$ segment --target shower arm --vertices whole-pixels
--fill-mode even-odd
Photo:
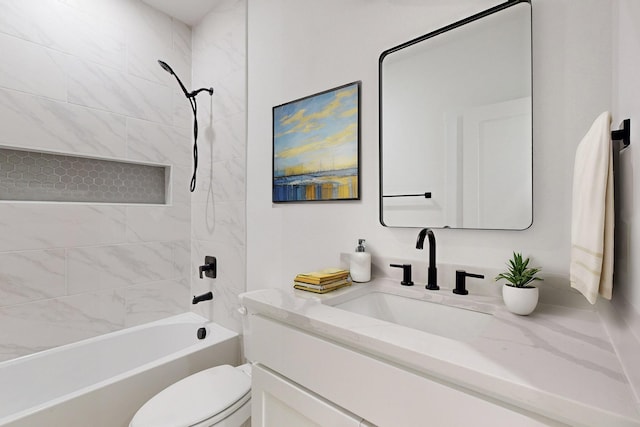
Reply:
[[[213,88],[200,88],[200,89],[190,92],[192,93],[186,94],[187,98],[193,98],[198,94],[203,91],[207,91],[211,96],[213,93]]]

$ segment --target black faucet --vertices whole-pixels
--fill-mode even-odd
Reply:
[[[428,276],[427,285],[424,287],[429,290],[438,290],[440,289],[437,283],[436,253],[436,245],[434,233],[431,229],[423,228],[419,233],[416,245],[416,249],[423,249],[424,241],[425,237],[428,237],[429,245],[429,257]]]
[[[204,301],[212,300],[213,298],[213,294],[212,292],[208,292],[206,293],[198,296],[194,296],[192,302],[194,305]]]

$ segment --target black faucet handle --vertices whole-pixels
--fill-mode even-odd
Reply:
[[[469,293],[466,289],[466,277],[479,278],[484,279],[485,276],[480,274],[468,273],[463,270],[456,270],[456,282],[455,289],[453,289],[453,293],[461,295],[466,295]]]
[[[210,256],[205,256],[205,264],[200,266],[199,267],[199,278],[202,279],[203,277],[203,272],[206,277],[213,278],[217,278],[217,261],[216,257]]]
[[[412,286],[415,284],[412,280],[412,265],[410,264],[390,264],[391,267],[402,268],[403,270],[403,280],[401,281],[401,285],[408,286]]]

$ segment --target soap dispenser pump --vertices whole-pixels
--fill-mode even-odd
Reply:
[[[350,271],[351,277],[354,282],[368,282],[371,277],[371,254],[365,251],[365,239],[358,239],[358,245],[355,252],[351,255],[350,266]]]

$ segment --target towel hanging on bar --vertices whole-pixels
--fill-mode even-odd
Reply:
[[[592,305],[596,302],[598,294],[607,299],[611,299],[613,283],[614,207],[613,192],[613,163],[611,141],[612,137],[610,129],[611,117],[610,112],[604,112],[595,121],[577,148],[575,158],[572,199],[571,250],[570,275],[571,286],[581,292]]]

